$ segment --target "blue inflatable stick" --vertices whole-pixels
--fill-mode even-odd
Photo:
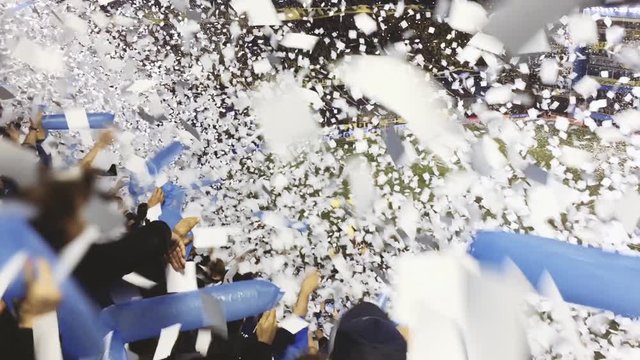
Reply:
[[[569,302],[609,310],[620,315],[634,317],[640,316],[640,288],[637,283],[640,278],[640,258],[607,252],[594,248],[580,246],[542,237],[500,232],[478,232],[468,252],[483,265],[500,269],[504,263],[505,259],[510,258],[520,269],[529,281],[535,286],[545,270],[551,275],[564,299]]]
[[[177,323],[182,324],[181,331],[186,331],[213,326],[215,319],[209,319],[205,314],[201,296],[205,294],[216,297],[223,304],[224,314],[227,322],[241,319],[259,314],[276,306],[282,295],[280,289],[272,283],[262,280],[250,280],[210,287],[188,292],[172,294],[146,299],[132,301],[128,303],[110,306],[102,311],[101,318],[106,325],[114,330],[125,343],[156,337],[160,334],[161,329]]]
[[[97,309],[91,303],[72,279],[68,278],[61,284],[62,301],[57,310],[62,349],[65,358],[74,358],[98,356],[102,354],[103,348],[103,337],[107,334],[107,330],[99,321]],[[0,264],[3,264],[19,251],[26,251],[31,258],[45,258],[54,269],[57,265],[57,257],[51,249],[27,223],[23,217],[4,215],[0,217]],[[23,273],[10,285],[2,299],[9,305],[13,305],[15,300],[23,299],[26,292],[26,286]]]
[[[152,176],[156,176],[160,171],[163,168],[167,166],[178,157],[179,154],[184,150],[184,146],[179,142],[174,142],[172,143],[155,154],[152,158],[147,161],[147,167],[149,172]]]
[[[101,129],[106,128],[112,126],[114,121],[115,115],[111,113],[87,113],[88,122],[91,129]],[[49,130],[68,130],[69,128],[65,115],[66,114],[51,114],[43,116],[42,121],[42,125],[44,129]]]
[[[155,176],[159,174],[162,169],[167,166],[183,151],[184,147],[180,142],[173,142],[168,146],[157,152],[152,158],[147,160],[146,164],[149,174]],[[152,190],[153,185],[143,186],[133,177],[132,177],[128,187],[130,194],[136,199],[144,193]]]

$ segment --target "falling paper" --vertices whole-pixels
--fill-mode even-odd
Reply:
[[[156,81],[152,80],[144,79],[140,80],[136,80],[130,85],[126,88],[126,91],[136,93],[142,93],[152,89],[153,88],[157,85]]]
[[[253,68],[255,72],[255,73],[260,74],[266,73],[270,71],[272,67],[268,59],[269,58],[264,58],[253,62]]]
[[[359,13],[353,17],[356,27],[366,35],[370,35],[377,30],[377,24],[375,20],[365,13]]]
[[[562,1],[550,0],[540,0],[536,1],[522,0],[509,0],[501,3],[492,15],[488,23],[483,30],[486,33],[495,37],[501,41],[509,51],[522,53],[539,52],[540,43],[546,43],[546,39],[542,40],[544,33],[542,30],[547,24],[552,23],[573,9],[579,4],[580,0],[566,0]]]
[[[146,289],[149,289],[157,285],[157,283],[153,281],[146,278],[138,273],[133,272],[123,276],[122,279],[127,282],[138,287]]]
[[[252,105],[269,151],[273,152],[282,157],[287,158],[291,155],[291,146],[303,143],[308,140],[316,140],[319,135],[319,128],[317,123],[314,119],[308,102],[291,74],[281,76],[277,82],[264,85],[254,95]]]
[[[559,74],[559,67],[557,61],[554,59],[544,59],[541,63],[540,68],[540,72],[539,74],[541,82],[546,85],[555,85]]]
[[[260,26],[281,25],[282,23],[271,0],[232,0],[230,4],[238,13],[247,13],[249,20],[249,26]]]
[[[210,329],[199,329],[197,333],[196,343],[195,345],[195,349],[201,356],[206,357],[208,352],[209,347],[212,340],[212,334]]]
[[[27,259],[27,254],[24,252],[19,252],[14,255],[4,264],[0,270],[0,299],[2,297],[9,286],[16,278],[24,267]]]
[[[44,48],[27,38],[20,38],[16,46],[12,51],[12,55],[18,59],[39,70],[54,75],[59,75],[64,72],[64,60],[62,51],[56,47]]]
[[[486,103],[492,105],[497,104],[504,104],[511,101],[512,97],[512,91],[511,86],[507,85],[502,85],[493,87],[487,90],[485,97]]]
[[[347,162],[345,171],[347,172],[348,179],[354,205],[356,210],[361,216],[365,217],[371,212],[375,198],[375,189],[370,166],[364,158],[358,157],[354,157]]]
[[[193,240],[194,247],[198,249],[203,249],[219,247],[224,246],[228,244],[229,236],[229,230],[224,227],[199,227],[192,230],[194,239]]]
[[[638,221],[640,218],[640,195],[634,188],[624,193],[621,199],[617,201],[614,211],[615,218],[622,222],[627,233],[633,233],[637,227]]]
[[[612,46],[620,43],[624,39],[625,29],[620,26],[616,25],[606,29],[606,38],[607,44],[608,46]]]
[[[594,20],[590,15],[580,14],[576,14],[569,17],[568,28],[569,33],[574,43],[581,46],[594,44],[598,42],[598,37],[597,26]]]
[[[481,32],[477,32],[471,39],[467,44],[477,48],[481,50],[487,51],[497,55],[501,55],[504,51],[504,46],[499,40],[494,37]]]
[[[211,295],[203,293],[200,296],[202,302],[204,322],[211,325],[209,327],[213,332],[213,333],[227,339],[228,333],[227,324],[223,304],[219,299]]]
[[[399,115],[407,121],[407,126],[420,141],[422,145],[426,147],[444,159],[450,159],[456,150],[467,148],[467,143],[462,136],[462,129],[461,125],[450,120],[446,108],[447,98],[438,93],[439,87],[433,83],[426,80],[423,72],[399,59],[392,57],[370,56],[353,56],[347,61],[343,61],[336,70],[336,75],[350,88],[363,94]],[[378,76],[370,76],[373,72]]]
[[[296,334],[305,328],[309,326],[308,322],[298,316],[294,315],[291,315],[279,322],[279,327],[286,330],[292,334]]]
[[[17,145],[10,141],[0,137],[0,174],[14,180],[23,187],[32,187],[38,180],[38,158],[35,153]]]
[[[33,323],[33,341],[35,360],[61,360],[63,359],[61,347],[57,315],[55,311],[54,311],[38,316]]]
[[[151,221],[155,221],[159,219],[162,213],[162,211],[161,204],[157,204],[152,207],[148,208],[147,213],[147,219]]]
[[[284,37],[280,43],[280,45],[285,47],[292,48],[300,49],[308,51],[312,51],[316,44],[319,39],[318,37],[301,33],[287,33]]]
[[[600,87],[600,83],[591,77],[587,75],[581,78],[578,82],[573,85],[573,89],[583,97],[586,98],[597,95],[597,91]]]
[[[628,109],[620,112],[614,115],[614,122],[619,125],[620,129],[622,133],[627,134],[633,133],[640,130],[640,111],[632,109]]]
[[[447,22],[453,29],[473,34],[479,32],[488,22],[486,10],[478,3],[476,2],[464,0],[453,0],[450,10]]]
[[[166,358],[170,356],[175,343],[178,337],[181,327],[180,323],[161,329],[161,330],[156,349],[152,360],[161,360]]]
[[[167,265],[165,271],[167,287],[167,293],[173,293],[186,292],[194,290],[197,290],[196,265],[194,261],[187,261],[183,272],[175,271],[171,265]]]
[[[64,247],[60,252],[59,259],[55,272],[55,278],[58,283],[62,283],[73,271],[80,262],[93,243],[100,237],[100,231],[98,227],[94,225],[86,227],[84,231],[72,241],[68,243]]]
[[[67,108],[64,112],[66,121],[69,129],[72,130],[80,130],[89,129],[90,127],[89,121],[86,112],[83,108],[78,107],[74,108]]]

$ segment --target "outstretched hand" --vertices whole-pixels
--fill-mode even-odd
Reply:
[[[155,188],[151,196],[147,202],[149,208],[153,207],[156,205],[161,204],[164,200],[164,194],[161,188]]]
[[[184,270],[186,263],[186,252],[185,247],[180,238],[177,234],[173,233],[172,236],[172,241],[167,255],[166,256],[166,260],[172,267],[176,271],[181,272]]]
[[[27,292],[24,300],[19,307],[20,323],[20,327],[27,328],[31,328],[35,318],[48,312],[55,311],[62,298],[61,293],[56,283],[51,269],[47,261],[43,259],[38,259],[35,264],[37,272],[36,276],[33,263],[28,263],[25,269],[25,277],[27,284]]]
[[[262,343],[268,344],[272,344],[276,334],[277,330],[276,312],[274,308],[272,310],[265,312],[258,323],[256,328],[256,332],[257,340]]]

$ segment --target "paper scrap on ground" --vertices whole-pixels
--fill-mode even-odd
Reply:
[[[181,324],[178,323],[162,329],[159,336],[158,343],[152,360],[161,360],[166,358],[170,356],[173,348],[178,337],[181,329]]]

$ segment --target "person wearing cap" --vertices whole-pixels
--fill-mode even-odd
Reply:
[[[332,333],[329,360],[405,360],[407,352],[407,341],[394,322],[390,320],[386,313],[377,306],[368,302],[362,302],[346,312],[339,321]]]

